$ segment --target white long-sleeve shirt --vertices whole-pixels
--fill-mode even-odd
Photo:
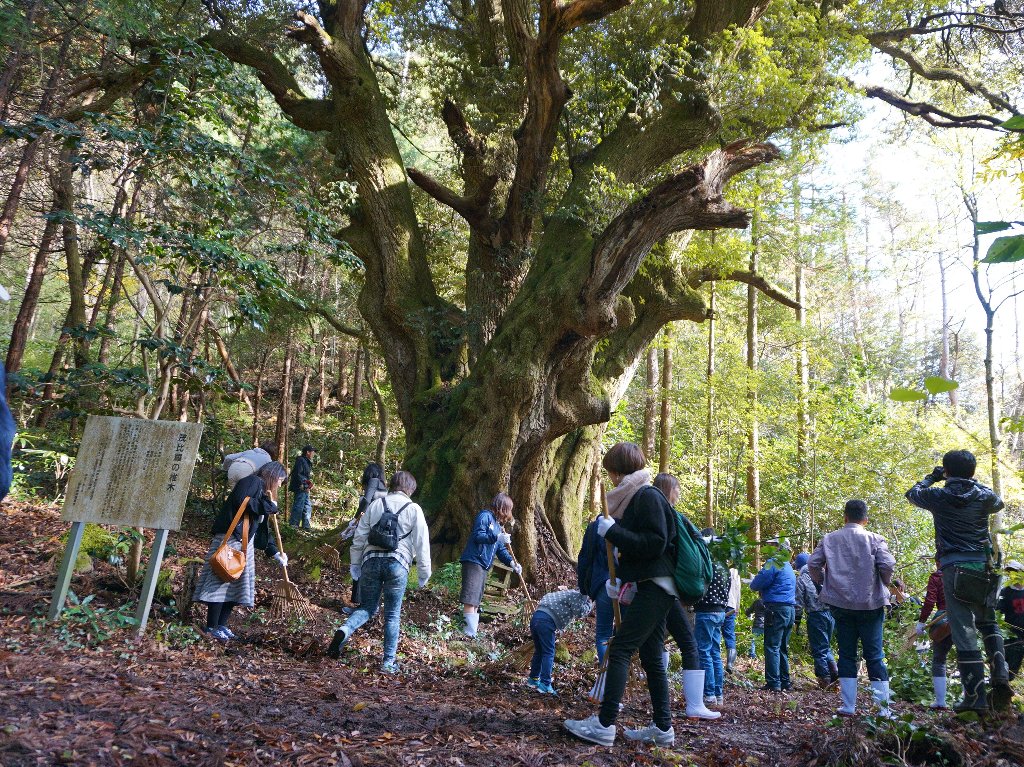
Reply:
[[[420,585],[425,585],[431,573],[429,530],[421,507],[410,500],[408,496],[400,492],[392,492],[370,504],[360,519],[355,532],[350,557],[351,564],[361,566],[368,557],[393,556],[408,570],[415,561]],[[398,531],[400,539],[396,550],[392,553],[368,544],[369,531],[384,513],[384,503],[393,513],[402,510],[398,517]]]

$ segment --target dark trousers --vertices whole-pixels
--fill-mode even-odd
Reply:
[[[1010,634],[1010,639],[1005,645],[1005,649],[1006,657],[1009,668],[1009,676],[1010,680],[1015,679],[1018,674],[1024,658],[1024,633],[1014,632]]]
[[[660,729],[667,730],[671,725],[671,717],[668,679],[663,657],[663,647],[666,630],[666,617],[676,599],[651,581],[638,583],[638,590],[609,649],[605,692],[599,714],[600,723],[606,727],[615,723],[619,712],[619,705],[627,683],[630,661],[634,653],[638,652],[642,668],[646,675],[652,706],[652,719]]]
[[[957,597],[955,588],[957,565],[947,565],[942,570],[943,586],[946,598],[946,611],[949,618],[953,640],[958,652],[958,663],[975,662],[975,658],[981,659],[978,644],[979,635],[989,663],[992,683],[1007,683],[1008,671],[1003,638],[1000,632],[994,607],[999,583],[994,583],[988,597],[980,602],[966,602]]]
[[[946,668],[948,655],[953,646],[952,633],[943,639],[937,642],[932,641],[932,652],[931,673],[933,678],[943,677],[947,677]]]
[[[530,677],[550,685],[552,678],[552,673],[556,647],[556,625],[552,616],[545,612],[537,611],[531,617],[530,630],[535,649],[531,660]]]
[[[666,632],[671,636],[678,646],[682,657],[682,669],[687,670],[698,670],[702,668],[693,629],[685,610],[679,601],[675,600],[666,617]]]
[[[830,664],[834,659],[831,647],[831,642],[835,628],[835,622],[829,610],[806,612],[808,641],[813,659],[815,676],[819,678],[825,678],[830,676]]]
[[[766,685],[769,689],[776,690],[788,689],[791,685],[788,655],[788,642],[795,618],[795,609],[793,605],[777,604],[765,604],[765,623],[764,636]]]
[[[875,681],[886,681],[890,678],[885,664],[882,642],[885,613],[884,607],[873,610],[850,610],[832,606],[831,612],[835,621],[837,642],[839,651],[838,666],[840,678],[856,678],[858,661],[858,641],[861,646],[868,671],[869,679]]]

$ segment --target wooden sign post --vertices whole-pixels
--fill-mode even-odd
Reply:
[[[73,523],[59,571],[49,614],[49,620],[56,620],[63,609],[86,523],[93,523],[154,529],[156,534],[141,592],[136,618],[140,635],[147,624],[169,530],[179,530],[203,429],[203,424],[94,416],[89,416],[67,490],[61,518]]]

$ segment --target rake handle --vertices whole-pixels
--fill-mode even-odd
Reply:
[[[517,573],[517,574],[527,602],[531,610],[535,609],[535,604],[530,595],[526,584],[521,572]],[[505,547],[511,558],[514,565],[519,565],[518,561],[513,552],[510,545]]]
[[[277,545],[279,552],[284,553],[283,545],[280,533],[278,518],[278,514],[270,515],[273,526]],[[291,582],[288,575],[287,566],[282,567],[285,582],[290,584]]]
[[[609,573],[612,582],[615,582],[616,576],[613,544],[606,540],[606,550]],[[621,610],[618,598],[613,598],[614,627],[617,632],[621,623]],[[601,482],[601,492],[602,512],[603,518],[609,518],[610,516],[607,503],[605,486]]]

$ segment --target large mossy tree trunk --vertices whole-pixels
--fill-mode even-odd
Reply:
[[[503,22],[487,17],[465,19],[466,59],[479,68],[445,99],[439,116],[461,158],[461,193],[402,161],[376,67],[365,43],[365,2],[345,0],[322,5],[319,18],[300,10],[289,35],[310,51],[330,86],[328,98],[310,97],[283,59],[224,26],[207,34],[204,42],[252,70],[297,127],[324,135],[340,174],[356,186],[358,200],[341,234],[366,267],[358,308],[382,353],[406,436],[405,465],[419,480],[418,499],[428,514],[435,557],[441,562],[458,556],[476,512],[500,490],[508,490],[516,502],[515,552],[529,574],[543,558],[573,556],[601,434],[650,342],[669,321],[707,317],[700,285],[714,279],[738,279],[788,301],[758,275],[719,268],[685,268],[679,254],[691,231],[747,227],[750,215],[726,201],[722,192],[730,177],[778,157],[772,145],[740,142],[716,149],[722,119],[706,95],[701,68],[712,70],[727,27],[753,25],[767,6],[763,0],[697,0],[685,28],[690,76],[666,80],[659,105],[641,114],[625,109],[617,124],[572,161],[570,181],[549,190],[560,118],[571,94],[559,71],[560,43],[576,28],[594,23],[626,6],[625,0],[576,0],[570,3],[502,4]],[[433,277],[428,241],[421,230],[418,206],[439,204],[455,210],[467,227],[465,298],[460,305],[440,296]],[[595,182],[610,176],[641,191],[619,202],[601,199],[602,213],[593,213]],[[510,129],[505,134],[479,133],[469,118],[484,101]],[[706,147],[706,158],[667,176],[664,171],[676,157]],[[495,82],[516,83],[519,91],[506,87],[496,96]]]

